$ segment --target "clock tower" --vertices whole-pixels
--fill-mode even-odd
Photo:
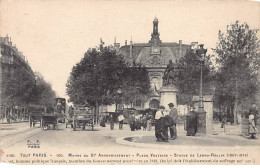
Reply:
[[[157,18],[155,17],[154,21],[153,22],[153,33],[151,35],[151,40],[149,42],[151,45],[151,54],[154,55],[154,54],[156,55],[160,55],[160,48],[159,46],[161,42],[159,35],[160,37],[160,33],[158,31],[158,24],[159,22]]]

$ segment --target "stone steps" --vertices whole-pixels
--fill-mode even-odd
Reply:
[[[225,134],[228,135],[237,135],[241,134],[241,126],[236,126],[226,125],[225,128]]]
[[[221,135],[225,134],[225,132],[224,128],[213,128],[213,135]]]

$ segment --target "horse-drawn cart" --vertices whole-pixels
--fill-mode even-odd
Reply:
[[[82,128],[80,129],[84,130],[86,126],[91,127],[92,130],[94,130],[94,115],[93,115],[91,110],[74,110],[73,118],[67,120],[68,124],[66,123],[66,127],[69,124],[71,124],[71,127],[72,125],[74,131],[78,130],[76,129],[78,128]]]
[[[36,124],[39,123],[41,127],[41,125],[42,113],[40,112],[31,112],[29,116],[29,121],[30,127],[35,127]]]
[[[47,128],[47,129],[51,127],[49,126],[53,126],[54,130],[56,130],[54,129],[58,130],[58,118],[57,114],[43,114],[42,117],[42,122],[41,126],[43,126],[40,128],[44,129]]]

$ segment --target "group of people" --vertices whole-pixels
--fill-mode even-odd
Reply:
[[[107,116],[103,116],[101,120],[100,125],[102,127],[106,127],[106,122],[109,121],[110,125],[110,129],[113,130],[114,128],[114,124],[116,120],[115,114],[112,113]],[[119,114],[118,119],[119,125],[119,129],[122,130],[123,128],[123,124],[124,116],[121,114]]]
[[[177,138],[177,131],[176,127],[178,120],[178,113],[176,108],[174,108],[174,103],[169,103],[168,105],[170,109],[169,111],[166,111],[164,106],[160,106],[156,113],[154,118],[147,113],[143,115],[144,114],[139,114],[131,113],[129,117],[129,125],[132,131],[141,130],[141,129],[150,131],[152,127],[152,123],[155,118],[155,135],[158,142],[168,142],[169,139],[173,140]],[[193,105],[191,105],[190,110],[186,116],[186,120],[185,124],[186,134],[188,136],[195,136],[197,132],[198,119],[197,114]],[[258,112],[254,105],[250,110],[248,118],[249,124],[248,131],[250,139],[256,139],[256,134],[258,131],[256,126],[256,122],[258,117]],[[117,118],[113,113],[108,116],[104,116],[101,121],[100,126],[105,127],[106,120],[109,120],[110,124],[110,129],[113,130],[114,128],[114,122],[118,119],[119,125],[119,130],[123,130],[123,126],[124,122],[123,122],[125,118],[123,114],[119,114]],[[170,132],[170,136],[169,138],[168,132]]]
[[[178,113],[176,108],[174,108],[174,104],[173,103],[169,103],[168,105],[170,109],[169,113],[166,111],[164,106],[160,106],[158,111],[156,112],[155,119],[155,135],[157,139],[158,142],[168,142],[169,139],[168,134],[168,130],[170,130],[170,139],[173,140],[177,138],[177,133],[176,124],[177,126]]]
[[[141,130],[141,129],[150,131],[151,129],[151,122],[152,118],[147,112],[145,115],[141,114],[134,114],[134,113],[130,115],[129,119],[129,123],[131,130],[131,131],[140,130]]]
[[[155,119],[156,123],[155,124],[155,135],[157,139],[158,142],[168,142],[169,139],[173,140],[177,138],[177,130],[176,128],[178,120],[178,113],[176,108],[174,108],[174,104],[173,103],[169,103],[168,105],[170,109],[170,111],[168,112],[166,111],[164,106],[160,106],[158,111],[156,112]],[[195,110],[194,106],[191,105],[189,113],[186,116],[186,126],[187,136],[195,136],[197,132],[197,114],[195,111]],[[168,132],[170,132],[170,139],[168,136]]]
[[[147,113],[145,115],[141,114],[139,114],[131,113],[128,119],[129,120],[129,124],[131,131],[142,130],[146,130],[150,131],[152,126],[151,125],[152,120],[152,116]],[[119,117],[116,117],[116,115],[112,113],[111,114],[107,116],[103,116],[100,123],[100,126],[105,127],[106,127],[106,122],[109,121],[110,125],[110,129],[112,130],[114,129],[114,125],[115,121],[118,121],[119,125],[119,130],[123,130],[124,119],[125,119],[124,115],[122,113],[117,116]]]

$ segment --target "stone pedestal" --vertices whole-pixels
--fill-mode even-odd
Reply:
[[[197,131],[196,136],[202,136],[206,135],[207,131],[206,133],[206,112],[197,112]]]
[[[192,100],[194,104],[195,108],[197,112],[198,118],[198,136],[202,135],[212,135],[213,133],[213,96],[211,95],[204,95],[203,100],[204,108],[204,112],[199,112],[199,96],[193,96],[193,100]]]
[[[206,134],[208,135],[212,135],[213,133],[213,102],[207,99],[204,102],[204,109],[206,112]]]
[[[162,86],[164,87],[160,88],[160,92],[161,96],[160,101],[160,105],[162,105],[167,109],[165,110],[169,110],[169,106],[168,105],[169,103],[173,103],[177,109],[177,89],[173,86]]]

